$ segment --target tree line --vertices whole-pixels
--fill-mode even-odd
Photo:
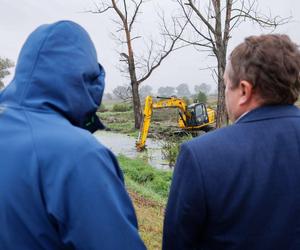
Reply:
[[[173,96],[190,98],[197,99],[196,97],[201,93],[206,96],[210,93],[211,89],[211,85],[204,83],[199,84],[194,86],[193,91],[189,89],[189,84],[183,83],[175,87],[169,86],[165,86],[159,87],[155,92],[150,85],[142,85],[139,90],[139,95],[140,99],[144,99],[148,95],[154,96],[165,97],[169,97]],[[133,98],[131,89],[131,85],[120,85],[113,89],[112,93],[106,93],[104,97],[105,99],[109,99],[111,100],[116,98],[123,101],[128,101],[132,102],[132,98]],[[200,99],[204,100],[203,98]],[[201,101],[204,102],[206,101]]]

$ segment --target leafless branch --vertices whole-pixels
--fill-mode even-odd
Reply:
[[[126,0],[123,0],[123,6],[125,15],[124,13],[124,16],[127,23],[128,18],[128,14]]]
[[[207,20],[201,13],[194,4],[192,0],[188,0],[188,4],[187,2],[186,5],[190,6],[192,9],[196,14],[208,28],[214,35],[215,31],[215,30]],[[214,0],[213,2],[215,2]]]
[[[217,85],[219,85],[218,82],[219,84],[219,79],[217,69],[215,68],[211,70],[211,75],[214,81]]]
[[[92,10],[87,10],[82,12],[85,13],[100,14],[101,14],[108,11],[109,9],[113,9],[111,8],[113,7],[107,4],[102,1],[98,4],[93,1],[93,3],[94,9]]]
[[[131,87],[127,85],[121,85],[123,86],[118,86],[114,89],[113,90],[113,94],[119,98],[124,101],[127,101],[132,99],[132,94]]]
[[[186,45],[182,45],[182,47],[186,47],[192,45],[192,46],[196,46],[208,48],[211,50],[213,49],[213,48],[210,42],[204,40],[196,41],[196,40],[194,41],[188,40],[184,38],[180,37],[179,39],[183,42],[187,44]]]
[[[131,39],[132,42],[133,40],[141,38],[143,36],[136,36],[132,38]]]
[[[215,66],[210,66],[202,68],[199,68],[200,71],[209,70],[215,70],[217,68],[216,64]]]
[[[232,9],[232,0],[227,0],[226,3],[226,10],[225,25],[223,35],[223,42],[225,47],[227,47],[228,41],[230,37],[229,38],[230,30],[230,25]]]
[[[188,13],[185,7],[186,4],[183,3],[182,0],[177,0],[177,1],[181,8],[183,12],[185,18],[192,27],[195,32],[201,37],[212,43],[214,43],[214,42],[211,37],[210,37],[206,35],[202,32],[200,30],[192,21],[192,12],[194,11],[190,10]],[[207,29],[210,30],[210,28]],[[212,27],[211,25],[210,27]]]
[[[138,12],[139,14],[139,9],[140,7],[143,2],[142,0],[139,0],[139,3],[135,2],[137,1],[131,0],[131,2],[133,2],[135,6],[135,8],[133,16],[129,24],[129,32],[133,31],[132,30],[132,27],[136,19]]]
[[[142,83],[144,81],[148,78],[149,78],[152,73],[155,69],[159,67],[163,60],[175,49],[175,45],[180,38],[188,22],[187,22],[182,26],[180,26],[180,31],[178,32],[175,31],[176,35],[170,33],[165,20],[164,21],[164,17],[162,17],[163,28],[165,34],[166,32],[167,36],[163,36],[164,40],[161,51],[162,51],[160,55],[156,55],[154,58],[150,67],[148,67],[147,73],[144,75],[138,80],[138,84]],[[173,18],[173,28],[177,26],[176,23],[178,24],[175,18]],[[166,37],[171,41],[170,45],[168,47],[167,44]]]
[[[126,18],[120,9],[117,5],[116,0],[111,0],[112,2],[112,6],[113,8],[116,12],[120,18],[123,24],[124,24],[124,29],[127,25]],[[126,7],[126,2],[125,5]],[[124,1],[125,3],[125,0]],[[126,13],[126,10],[125,11]]]
[[[291,21],[291,17],[287,17],[283,18],[279,16],[272,17],[271,13],[268,14],[268,15],[261,13],[258,9],[256,0],[251,0],[253,1],[248,0],[247,5],[245,4],[245,0],[241,1],[241,7],[237,8],[233,8],[232,11],[233,14],[230,20],[231,21],[235,21],[235,23],[231,26],[231,30],[234,26],[235,27],[243,21],[250,20],[264,28],[270,28],[275,29],[277,26],[285,24]]]

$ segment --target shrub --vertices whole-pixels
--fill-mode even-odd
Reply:
[[[180,147],[179,143],[178,143],[174,141],[167,141],[169,140],[165,141],[162,147],[162,150],[163,158],[168,161],[170,167],[175,165],[176,159],[179,152],[179,147]]]
[[[124,103],[120,103],[118,104],[114,104],[113,107],[113,111],[116,112],[124,112],[132,110],[132,106],[128,104]]]
[[[164,159],[166,159],[168,162],[170,167],[174,166],[176,162],[177,156],[178,156],[181,144],[186,141],[191,139],[192,137],[191,135],[187,135],[185,136],[180,137],[182,138],[178,138],[178,136],[171,137],[165,138],[165,140],[162,146],[162,152]]]
[[[194,102],[202,103],[206,103],[207,102],[207,98],[206,94],[200,91],[199,92],[199,93],[194,96]]]

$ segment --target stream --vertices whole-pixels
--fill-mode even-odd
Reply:
[[[122,154],[130,158],[142,158],[147,160],[150,165],[156,168],[161,169],[166,169],[164,170],[170,169],[167,161],[163,159],[163,156],[161,152],[161,148],[162,146],[160,140],[154,140],[150,138],[147,138],[147,150],[143,152],[137,152],[135,146],[136,138],[132,137],[122,134],[109,131],[98,130],[94,135],[97,139],[99,141],[108,148],[116,155]]]

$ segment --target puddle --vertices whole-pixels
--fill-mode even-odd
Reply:
[[[163,159],[163,156],[161,152],[161,142],[158,140],[154,140],[150,138],[147,138],[147,151],[141,152],[137,152],[135,146],[136,138],[121,134],[108,131],[103,131],[100,130],[94,133],[94,135],[101,143],[107,147],[116,155],[122,154],[130,158],[134,158],[139,157],[147,159],[148,163],[152,166],[156,168],[163,169],[170,169],[167,161]]]

